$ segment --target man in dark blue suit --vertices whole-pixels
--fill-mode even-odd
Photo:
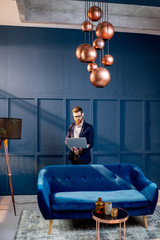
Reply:
[[[74,137],[74,138],[81,137],[85,137],[87,142],[87,148],[85,149],[78,149],[74,147],[70,149],[69,159],[71,162],[71,164],[89,164],[91,161],[91,157],[90,150],[93,146],[94,142],[94,130],[92,125],[88,123],[83,120],[84,114],[84,113],[81,107],[74,107],[72,111],[75,122],[70,125],[69,128],[67,135],[67,137],[71,138]]]

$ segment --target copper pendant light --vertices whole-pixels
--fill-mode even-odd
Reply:
[[[92,23],[89,21],[85,21],[81,24],[81,28],[83,32],[88,32],[92,31],[93,27]]]
[[[109,54],[105,54],[107,55],[103,56],[102,60],[102,64],[105,66],[111,66],[113,64],[114,60],[113,56]]]
[[[95,87],[102,88],[108,85],[110,81],[111,78],[110,73],[108,70],[102,67],[100,67],[96,69],[91,72],[90,76],[90,80],[91,82]]]
[[[99,38],[98,38],[94,40],[93,43],[93,47],[97,50],[103,49],[105,45],[105,43],[103,39]]]
[[[81,56],[82,50],[86,47],[90,46],[90,45],[85,43],[80,45],[79,45],[76,50],[76,56],[79,61],[83,62]]]
[[[102,11],[99,7],[95,6],[93,6],[89,8],[88,13],[88,17],[91,21],[95,22],[99,20],[100,20],[100,19],[102,16]]]
[[[98,38],[102,38],[104,40],[109,40],[113,37],[114,33],[114,28],[112,24],[108,22],[101,22],[103,23],[99,23],[96,29],[96,35]]]
[[[91,46],[90,45],[84,48],[83,49],[81,53],[81,60],[84,62],[89,63],[94,62],[97,57],[97,53],[95,49]]]
[[[110,72],[106,69],[103,67],[101,67],[101,60],[102,62],[104,66],[110,66],[112,65],[114,61],[113,57],[109,54],[109,40],[113,37],[114,33],[114,29],[113,25],[109,22],[108,17],[108,0],[107,0],[107,4],[105,4],[105,15],[108,18],[105,17],[104,22],[99,23],[96,28],[96,32],[97,40],[96,38],[93,42],[93,25],[89,20],[93,21],[94,22],[99,21],[103,14],[101,8],[100,8],[102,3],[99,4],[99,6],[95,6],[95,5],[91,7],[90,6],[90,2],[85,1],[85,21],[81,24],[81,28],[84,33],[85,31],[85,43],[78,46],[76,50],[76,56],[78,60],[85,63],[89,63],[87,67],[88,72],[90,72],[90,80],[93,85],[98,88],[102,88],[106,87],[109,83],[111,79]],[[102,51],[104,48],[105,44],[104,40],[108,40],[108,54],[107,54],[101,59]],[[100,50],[100,68],[94,61],[96,60],[97,56],[97,51],[95,50]],[[89,44],[86,43],[86,32],[89,32]],[[90,33],[92,30],[92,36],[93,48],[90,44]],[[87,11],[87,6],[89,6],[90,7]],[[107,14],[106,15],[106,10],[107,10]],[[88,15],[89,21],[87,18]],[[103,54],[104,54],[104,50],[103,50]],[[102,7],[103,9],[103,4]],[[107,5],[107,9],[106,8]]]
[[[90,72],[90,73],[94,70],[98,68],[98,65],[97,64],[93,62],[94,63],[89,63],[87,67],[88,72]]]

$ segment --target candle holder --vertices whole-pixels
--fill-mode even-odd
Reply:
[[[113,218],[117,218],[118,214],[118,208],[112,208],[111,211],[111,215]]]
[[[111,215],[112,203],[110,202],[105,202],[105,215]]]

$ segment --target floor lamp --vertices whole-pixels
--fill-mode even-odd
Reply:
[[[0,118],[0,150],[3,142],[4,144],[5,155],[6,161],[7,169],[9,180],[11,194],[14,211],[15,216],[16,214],[16,210],[14,196],[12,181],[12,178],[9,155],[8,150],[8,143],[7,139],[20,139],[21,137],[21,133],[22,119],[14,118]]]

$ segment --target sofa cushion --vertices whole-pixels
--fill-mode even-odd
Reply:
[[[132,184],[129,173],[129,168],[124,168],[119,165],[115,165],[111,167],[110,164],[106,165],[89,165],[83,164],[81,165],[74,165],[59,165],[55,166],[47,171],[46,176],[49,182],[50,186],[51,192],[60,192],[83,191],[113,191],[131,189],[136,189],[134,185]]]
[[[93,210],[95,207],[95,203],[98,199],[98,197],[101,197],[104,202],[112,202],[112,203],[114,207],[118,207],[126,209],[129,208],[139,208],[147,206],[148,202],[147,198],[138,191],[136,190],[119,190],[117,191],[84,191],[60,192],[51,194],[50,199],[50,204],[53,211],[70,211]]]

